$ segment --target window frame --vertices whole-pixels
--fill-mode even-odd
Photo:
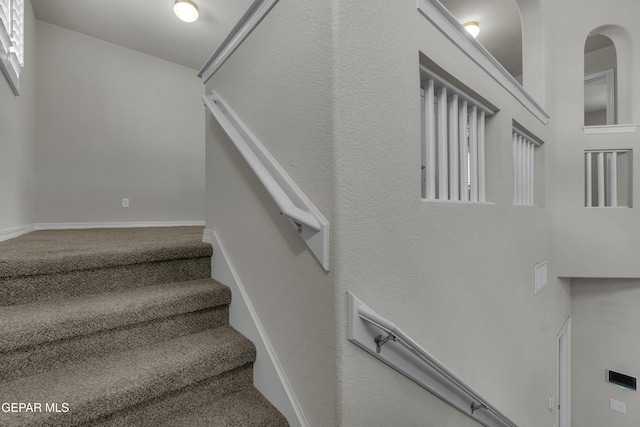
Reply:
[[[15,95],[19,97],[21,88],[21,77],[24,66],[24,14],[25,0],[0,0],[0,68],[5,76]]]

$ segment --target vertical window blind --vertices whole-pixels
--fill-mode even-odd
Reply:
[[[18,96],[20,88],[20,77],[24,64],[24,0],[0,0],[0,67],[11,86],[14,92]]]

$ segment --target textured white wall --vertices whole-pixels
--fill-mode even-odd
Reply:
[[[35,111],[36,39],[35,20],[30,1],[25,1],[25,69],[23,73],[21,96],[16,97],[4,76],[0,72],[0,231],[30,224],[34,222],[35,190]]]
[[[554,262],[549,263],[549,285],[536,297],[533,291],[533,264],[551,256],[549,225],[553,200],[547,200],[544,208],[513,207],[511,128],[513,118],[548,144],[544,153],[553,154],[552,133],[464,55],[416,10],[415,2],[373,1],[364,7],[356,2],[340,2],[337,13],[335,54],[336,179],[339,184],[334,229],[339,324],[345,325],[345,291],[349,291],[396,324],[521,426],[553,426],[556,414],[548,409],[548,397],[556,392],[556,336],[569,314],[568,286],[556,278]],[[420,201],[420,158],[419,51],[500,109],[487,124],[488,199],[495,204],[479,205]],[[338,328],[341,410],[343,425],[418,425],[451,426],[461,423],[429,397],[346,341],[346,328]],[[554,162],[546,161],[547,177],[553,173]]]
[[[336,371],[335,328],[344,326],[335,322],[335,278],[333,273],[325,273],[287,219],[280,215],[278,208],[213,117],[207,117],[207,203],[206,226],[218,233],[241,279],[311,426],[336,426]],[[219,92],[330,222],[333,218],[334,189],[331,66],[331,10],[326,2],[304,2],[280,0],[249,37],[206,85],[207,89]]]
[[[221,93],[332,223],[332,272],[325,276],[211,117],[207,125],[207,226],[220,234],[275,347],[311,425],[369,426],[398,425],[473,425],[472,421],[346,341],[346,294],[347,289],[393,321],[521,425],[554,425],[555,414],[548,410],[548,397],[556,392],[556,335],[569,314],[568,285],[555,277],[551,262],[548,286],[535,298],[533,294],[533,264],[550,256],[549,208],[513,208],[511,129],[513,118],[551,145],[551,133],[489,77],[484,75],[415,9],[415,3],[372,2],[365,7],[355,3],[310,4],[281,0],[258,28],[206,86]],[[420,51],[502,110],[488,122],[489,199],[495,204],[479,205],[428,203],[420,201],[419,74]],[[331,407],[336,396],[339,405],[335,422]],[[553,162],[546,162],[548,177],[553,173]],[[337,359],[337,382],[334,376],[333,353]]]
[[[637,310],[640,305],[640,279],[573,279],[571,287],[572,333],[572,419],[573,425],[583,427],[598,427],[605,426],[628,427],[637,426],[640,418],[640,396],[637,391],[632,391],[607,382],[606,370],[611,369],[637,378],[640,377],[640,343],[637,338],[637,333],[640,328],[640,315]],[[611,398],[624,402],[626,406],[626,415],[609,409]]]
[[[618,0],[605,3],[590,1],[587,6],[584,1],[574,0],[560,2],[544,0],[550,34],[554,41],[549,51],[556,64],[552,71],[555,106],[553,110],[557,158],[562,167],[557,169],[554,179],[556,203],[554,226],[554,247],[558,274],[567,277],[640,277],[640,265],[635,256],[640,250],[640,230],[635,209],[611,209],[585,208],[584,151],[588,149],[633,149],[633,165],[640,164],[640,150],[636,150],[638,133],[599,135],[583,135],[583,101],[584,45],[586,38],[593,30],[604,27],[604,33],[614,41],[618,60],[617,72],[619,101],[619,123],[640,123],[640,86],[639,82],[640,58],[632,53],[640,35],[635,19],[640,13],[640,3],[630,0]],[[640,196],[640,174],[634,174],[632,182],[633,189],[632,203],[636,206]],[[570,27],[560,17],[575,16],[576,11],[580,11],[579,19],[573,19]]]
[[[204,219],[204,111],[200,97],[203,90],[197,71],[46,23],[37,21],[38,86],[36,148],[37,182],[37,222],[187,221]],[[130,198],[130,208],[121,207],[121,198]]]

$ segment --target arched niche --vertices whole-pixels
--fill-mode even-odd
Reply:
[[[520,12],[522,35],[522,84],[527,93],[539,101],[544,107],[546,98],[546,60],[544,35],[546,34],[543,23],[542,10],[539,0],[515,0]]]
[[[531,96],[543,105],[545,100],[545,66],[544,41],[540,36],[543,32],[541,7],[538,0],[485,0],[481,1],[465,0],[439,0],[461,24],[471,21],[479,22],[480,32],[476,39],[522,86]]]
[[[616,91],[617,55],[614,42],[609,37],[597,34],[586,37],[584,49],[584,126],[613,125],[617,123],[617,100]]]
[[[479,24],[480,31],[476,39],[513,77],[521,83],[522,71],[522,35],[519,10],[515,0],[484,0],[480,2],[465,0],[439,0],[462,25],[468,22],[475,22]]]
[[[631,73],[631,63],[630,38],[628,32],[622,27],[615,25],[605,25],[595,29],[589,33],[585,40],[584,49],[584,74],[586,81],[590,81],[593,87],[589,88],[589,83],[585,83],[585,126],[600,125],[610,125],[633,122],[632,99],[630,91]],[[593,112],[597,105],[601,105],[606,95],[608,104],[612,106],[612,111],[606,110],[609,114],[608,120],[602,112],[595,114]],[[600,100],[594,99],[594,91]]]

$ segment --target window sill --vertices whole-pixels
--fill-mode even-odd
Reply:
[[[586,209],[628,209],[633,208],[630,206],[585,206]]]
[[[467,201],[453,200],[433,199],[421,198],[421,202],[427,203],[446,204],[469,205],[495,205],[495,202],[487,202]]]
[[[602,134],[625,133],[635,133],[640,125],[636,124],[619,124],[617,125],[609,125],[587,126],[583,126],[584,134]]]

